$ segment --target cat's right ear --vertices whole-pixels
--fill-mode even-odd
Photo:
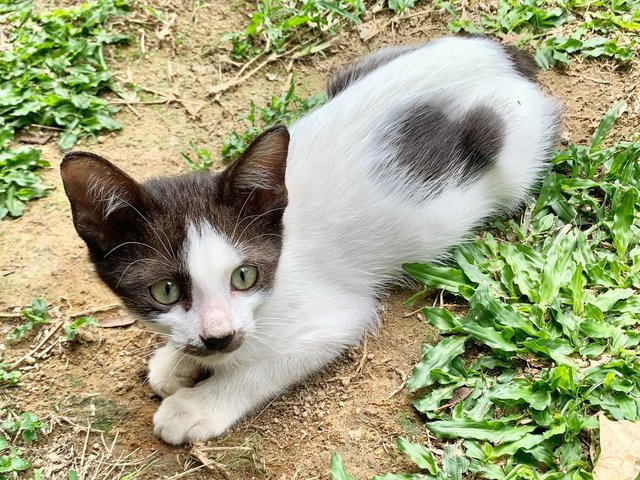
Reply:
[[[143,192],[139,184],[121,170],[102,157],[91,153],[77,151],[66,154],[61,165],[61,174],[65,191],[70,202],[74,225],[77,232],[90,248],[104,253],[113,247],[124,232],[134,230],[143,217]]]
[[[285,174],[289,143],[289,132],[285,126],[277,126],[265,131],[255,139],[235,162],[223,172],[223,195],[224,201],[239,208],[245,213],[251,213],[259,215],[275,224],[279,223],[288,200],[285,182]]]

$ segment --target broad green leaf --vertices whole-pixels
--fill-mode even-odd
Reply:
[[[621,109],[626,106],[626,102],[620,101],[609,109],[600,122],[597,128],[591,138],[591,148],[594,149],[599,147],[607,136]]]
[[[545,437],[541,435],[531,434],[526,434],[520,439],[516,441],[502,444],[495,447],[492,453],[492,457],[497,459],[506,455],[512,456],[519,450],[527,451],[533,447],[539,445],[545,441]]]
[[[468,337],[464,336],[453,336],[444,338],[434,346],[428,346],[421,360],[415,367],[412,374],[407,383],[409,390],[412,391],[431,385],[434,381],[430,371],[435,369],[448,370],[453,359],[464,352],[464,344]]]
[[[354,480],[346,471],[341,457],[338,453],[334,452],[331,457],[330,470],[331,475],[333,480]]]
[[[444,289],[453,293],[459,293],[460,287],[464,286],[473,285],[459,269],[448,267],[420,264],[404,264],[402,268],[417,280],[432,288]]]
[[[409,441],[403,437],[399,437],[397,441],[399,450],[404,453],[420,468],[426,470],[432,475],[436,475],[439,469],[431,452],[427,448],[422,445],[416,444]]]
[[[625,192],[618,204],[614,208],[614,219],[611,231],[614,245],[618,254],[622,256],[626,253],[634,235],[631,229],[636,214],[635,205],[638,201],[638,195],[636,189]]]
[[[536,429],[534,426],[516,426],[506,422],[491,420],[480,421],[466,420],[439,420],[426,423],[426,428],[439,437],[448,438],[459,438],[481,440],[488,441],[495,444],[513,442],[519,440],[529,433]]]

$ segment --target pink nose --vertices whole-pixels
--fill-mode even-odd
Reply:
[[[200,311],[198,315],[201,330],[200,337],[207,339],[221,339],[228,336],[232,336],[234,332],[233,321],[231,313],[228,308],[222,307],[215,307],[209,306]]]

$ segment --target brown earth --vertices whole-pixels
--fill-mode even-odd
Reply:
[[[0,345],[0,361],[11,362],[30,353],[23,365],[23,386],[0,393],[0,406],[14,406],[16,411],[31,410],[47,421],[51,432],[24,452],[44,473],[44,478],[64,479],[72,467],[85,479],[115,479],[149,465],[137,478],[153,479],[186,477],[196,479],[327,479],[331,452],[340,452],[352,476],[369,479],[375,474],[416,470],[397,450],[394,440],[401,435],[432,445],[437,456],[443,447],[428,436],[411,405],[412,396],[402,385],[420,356],[420,344],[437,342],[438,335],[402,305],[410,292],[397,291],[384,302],[382,331],[327,370],[273,402],[261,412],[245,420],[226,437],[189,448],[167,446],[152,435],[151,418],[159,403],[145,381],[147,358],[159,339],[136,324],[130,327],[92,330],[77,344],[64,343],[59,329],[38,349],[39,342],[71,315],[105,309],[95,315],[100,319],[123,317],[115,297],[97,280],[87,259],[85,246],[73,231],[69,209],[58,175],[61,153],[53,143],[43,148],[43,157],[52,164],[43,174],[46,184],[56,187],[49,196],[31,204],[22,218],[0,223],[0,309],[3,313],[2,336],[18,323],[14,313],[41,295],[52,305],[53,324],[16,345]],[[77,146],[106,156],[137,178],[185,172],[178,154],[192,141],[218,153],[225,133],[244,128],[236,119],[252,99],[261,106],[272,96],[284,93],[292,74],[300,96],[320,92],[328,74],[339,66],[382,45],[423,41],[446,33],[447,17],[429,7],[416,8],[405,18],[393,21],[385,11],[370,15],[363,28],[346,33],[337,38],[325,55],[301,60],[279,59],[214,102],[206,93],[214,85],[235,75],[237,68],[226,61],[224,50],[217,51],[222,33],[244,28],[248,7],[217,0],[202,4],[181,0],[149,2],[175,20],[166,27],[131,23],[131,18],[149,21],[139,13],[119,21],[137,37],[137,45],[108,53],[117,75],[145,88],[140,97],[146,100],[158,99],[151,91],[173,100],[165,105],[134,103],[117,115],[125,130]],[[623,71],[608,63],[576,60],[567,71],[546,71],[539,76],[546,90],[566,102],[564,141],[586,141],[605,111],[618,100],[627,99],[628,107],[615,126],[614,137],[630,139],[640,134],[638,115],[640,108],[638,67]],[[377,33],[366,42],[359,35]],[[168,35],[161,41],[155,31]]]

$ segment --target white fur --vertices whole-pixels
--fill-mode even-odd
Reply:
[[[235,353],[194,360],[215,370],[213,376],[193,387],[181,388],[164,400],[154,419],[155,431],[170,444],[219,436],[237,421],[291,385],[324,366],[378,325],[376,296],[402,274],[402,263],[437,260],[459,243],[487,216],[516,207],[543,171],[559,106],[534,84],[518,75],[500,47],[486,39],[445,38],[403,55],[370,74],[292,126],[286,175],[289,203],[284,215],[285,237],[275,285],[270,295],[234,295],[229,288],[230,273],[242,263],[242,253],[210,225],[194,226],[189,235],[188,262],[194,285],[194,311],[166,313],[177,346],[198,334],[197,312],[209,305],[224,305],[233,312],[233,329],[246,331],[246,340]],[[389,115],[410,105],[430,100],[445,101],[453,118],[479,104],[490,105],[501,117],[508,130],[496,166],[472,184],[458,187],[453,180],[435,197],[422,182],[397,174],[388,176],[384,188],[371,173],[374,166],[383,166],[389,156],[376,137]]]

